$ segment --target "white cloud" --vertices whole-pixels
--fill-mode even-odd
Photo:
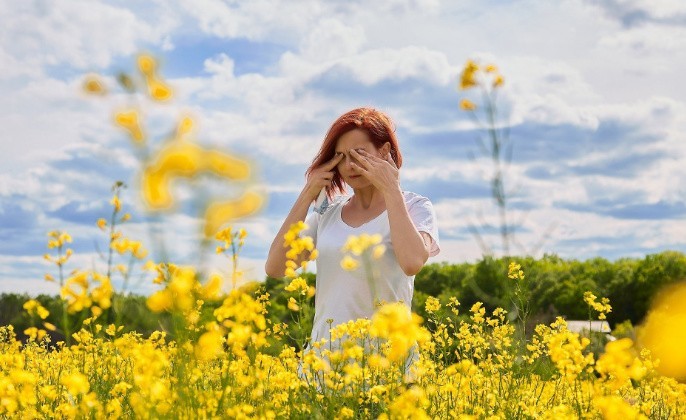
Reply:
[[[47,66],[67,65],[71,68],[83,69],[93,67],[107,67],[117,55],[130,55],[138,51],[141,41],[155,43],[160,42],[175,25],[173,21],[158,16],[153,26],[140,19],[128,8],[87,1],[62,0],[50,2],[21,2],[3,1],[2,29],[0,29],[0,44],[4,50],[15,58],[20,57],[17,65],[32,68]]]
[[[579,0],[560,2],[496,2],[487,9],[479,1],[387,0],[377,2],[259,1],[207,1],[176,4],[164,3],[7,2],[0,5],[0,16],[5,24],[0,30],[0,147],[0,196],[22,195],[21,208],[37,214],[37,230],[65,222],[47,214],[69,202],[85,211],[103,198],[85,184],[104,181],[107,176],[83,175],[79,163],[55,173],[56,162],[97,161],[104,167],[114,164],[133,175],[136,165],[123,134],[110,126],[110,112],[128,101],[118,93],[103,101],[84,102],[77,94],[83,69],[130,66],[130,55],[144,48],[179,49],[190,39],[199,47],[210,41],[203,72],[185,74],[169,82],[178,89],[176,103],[145,108],[144,118],[155,143],[170,130],[179,114],[189,111],[197,115],[199,143],[240,153],[259,164],[266,161],[285,164],[270,164],[267,190],[298,193],[304,173],[330,123],[342,112],[362,104],[383,105],[402,131],[418,138],[444,132],[461,134],[475,127],[456,109],[460,95],[454,89],[457,75],[467,57],[498,64],[506,79],[502,110],[512,109],[511,122],[529,127],[569,127],[569,138],[539,139],[540,157],[512,164],[509,181],[523,185],[516,199],[534,206],[524,223],[532,231],[521,236],[530,245],[553,222],[560,223],[546,249],[571,257],[609,255],[662,246],[679,247],[684,233],[667,221],[626,220],[603,215],[596,205],[601,198],[622,205],[684,202],[684,192],[676,180],[684,178],[685,85],[679,72],[686,64],[683,27],[677,24],[685,9],[681,2],[618,1],[614,16],[598,13],[598,6]],[[435,203],[442,232],[463,235],[463,239],[445,239],[439,260],[459,261],[480,256],[481,251],[464,229],[482,213],[489,224],[498,224],[490,198],[446,200]],[[405,181],[453,181],[486,186],[491,162],[438,152],[435,157],[402,169]],[[258,217],[244,222],[251,234],[249,264],[254,264],[255,278],[261,278],[263,260],[254,257],[265,250],[282,221]],[[250,48],[278,45],[283,55],[259,67],[236,71],[249,54],[226,43],[226,51],[218,50],[224,39],[251,39]],[[169,235],[181,260],[193,254],[195,218],[181,215],[171,220]],[[605,164],[633,157],[644,162],[618,176],[603,170]],[[641,25],[618,25],[624,12],[636,9],[645,15]],[[526,175],[531,161],[554,173],[551,179]],[[616,124],[619,140],[600,138],[597,129]],[[2,273],[16,287],[31,274],[15,271]],[[85,226],[65,224],[78,235],[92,235]],[[554,147],[553,140],[582,148],[568,157],[569,147]],[[132,235],[147,236],[142,226],[132,225]],[[555,205],[575,203],[581,210],[558,209]],[[620,239],[625,243],[598,240],[599,234]],[[191,195],[188,188],[181,188],[179,198]],[[0,256],[19,265],[32,263]]]
[[[631,54],[644,55],[656,55],[673,52],[678,53],[682,52],[686,44],[686,27],[674,27],[655,24],[645,24],[645,25],[621,32],[608,35],[600,39],[600,45],[609,49],[622,49]]]

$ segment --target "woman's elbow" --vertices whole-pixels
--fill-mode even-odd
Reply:
[[[278,278],[283,277],[283,272],[279,273],[279,270],[274,267],[267,261],[265,264],[265,272],[267,276],[274,278]]]
[[[419,255],[418,254],[417,258],[402,265],[402,269],[404,273],[408,276],[413,276],[417,274],[421,270],[428,259],[428,252],[424,252]]]

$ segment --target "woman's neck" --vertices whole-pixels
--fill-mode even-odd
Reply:
[[[372,207],[375,207],[383,203],[384,199],[380,191],[373,186],[369,186],[369,187],[357,189],[354,189],[354,194],[350,201],[353,206],[357,208],[366,210]]]

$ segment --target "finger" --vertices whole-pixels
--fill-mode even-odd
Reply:
[[[367,178],[369,177],[369,171],[358,164],[354,162],[351,162],[351,164],[355,170],[359,172],[359,173]]]
[[[365,150],[361,149],[359,153],[370,161],[376,162],[380,162],[379,163],[384,161],[385,160],[375,155],[369,153]]]
[[[390,163],[395,169],[398,169],[390,153],[388,153],[386,157],[386,161]]]
[[[334,154],[334,157],[329,161],[322,166],[323,168],[327,170],[327,171],[332,169],[339,163],[343,156],[343,154]]]
[[[355,158],[359,161],[361,165],[357,165],[365,168],[365,169],[370,167],[371,166],[371,162],[369,161],[368,157],[363,155],[359,152],[357,150],[353,149],[352,151],[351,149],[351,155],[355,156]]]

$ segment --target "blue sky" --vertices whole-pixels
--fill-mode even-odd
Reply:
[[[394,119],[405,162],[400,174],[403,187],[431,198],[438,215],[442,252],[431,261],[475,261],[482,253],[469,227],[482,226],[484,240],[498,250],[497,215],[487,186],[491,167],[476,145],[481,132],[457,105],[465,93],[456,90],[458,76],[467,58],[498,65],[506,81],[499,101],[514,150],[507,180],[511,198],[510,217],[518,222],[518,252],[554,253],[571,259],[637,257],[668,249],[686,251],[685,192],[680,180],[686,179],[686,86],[680,73],[686,66],[686,5],[681,1],[620,0],[504,1],[381,0],[340,2],[255,0],[250,2],[209,0],[172,2],[0,1],[0,211],[0,291],[57,292],[57,287],[42,280],[44,273],[55,270],[44,261],[48,230],[63,229],[73,234],[75,255],[66,269],[103,267],[98,251],[106,241],[94,222],[109,213],[110,186],[118,179],[130,185],[122,197],[134,220],[123,229],[126,235],[149,243],[149,229],[135,189],[138,164],[127,138],[111,124],[111,113],[128,102],[118,91],[103,99],[85,98],[78,90],[84,75],[94,72],[104,75],[113,87],[113,74],[133,69],[136,54],[147,50],[161,59],[163,74],[176,90],[175,100],[163,106],[141,101],[153,147],[161,142],[181,114],[190,113],[198,122],[197,141],[205,147],[219,148],[251,160],[255,167],[255,180],[269,197],[263,212],[234,224],[251,232],[240,261],[248,279],[262,279],[264,258],[272,239],[303,185],[304,172],[334,118],[355,106],[380,107]],[[180,185],[180,213],[152,222],[172,245],[172,258],[181,263],[197,262],[196,225],[192,187]],[[229,196],[242,188],[212,181],[207,188],[215,194]],[[207,269],[226,273],[229,262],[211,257]],[[134,290],[144,293],[152,289],[144,282]]]

